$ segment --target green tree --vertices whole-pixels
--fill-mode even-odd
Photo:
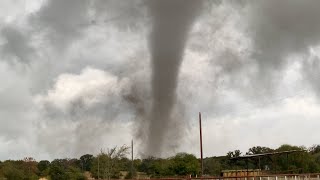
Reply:
[[[154,167],[155,160],[156,158],[151,156],[150,157],[143,159],[142,160],[140,166],[138,168],[139,171],[147,173],[149,175],[154,174],[153,165]]]
[[[52,180],[67,180],[68,178],[66,174],[66,172],[67,166],[66,168],[65,163],[63,159],[57,159],[53,160],[50,164],[50,168],[49,172],[50,178]]]
[[[125,145],[124,145],[119,148],[115,147],[107,150],[107,152],[105,152],[101,150],[101,153],[93,160],[93,164],[91,169],[91,173],[92,173],[94,177],[101,177],[110,179],[111,178],[119,178],[119,172],[121,169],[121,162],[120,160],[125,157],[128,153],[129,147]]]
[[[4,177],[10,180],[19,180],[27,178],[27,177],[24,173],[22,169],[18,167],[15,161],[8,160],[1,164],[1,169],[3,176]]]
[[[296,146],[292,146],[287,144],[285,144],[281,146],[275,151],[283,151],[298,150],[303,152],[299,152],[288,154],[288,158],[285,154],[276,156],[274,158],[276,163],[276,167],[275,168],[277,172],[284,172],[289,171],[293,173],[301,173],[316,172],[320,169],[319,168],[314,158],[311,154],[307,152],[305,147],[301,146],[300,147]]]
[[[242,153],[240,150],[236,150],[232,151],[229,151],[226,156],[226,159],[224,159],[224,167],[227,169],[246,169],[247,167],[246,161],[242,159],[237,159],[237,157],[240,157]]]
[[[80,162],[82,170],[86,171],[90,171],[91,169],[92,163],[94,158],[93,155],[89,154],[86,154],[80,157]]]
[[[219,176],[222,169],[223,169],[222,167],[221,158],[215,157],[211,157],[209,158],[205,158],[203,162],[204,166],[204,174],[214,176]]]
[[[309,148],[309,152],[312,154],[315,154],[320,153],[320,145],[319,144],[317,145],[313,145],[313,146]]]
[[[39,161],[39,162],[37,166],[39,171],[39,175],[42,176],[47,176],[49,172],[49,170],[50,162],[47,160],[43,160]]]
[[[273,152],[274,150],[268,147],[259,146],[255,146],[251,148],[249,148],[249,149],[247,153],[246,152],[247,156],[249,154],[260,154]]]
[[[141,164],[141,160],[139,159],[134,159],[133,164],[131,160],[125,157],[123,158],[121,158],[119,162],[120,163],[119,168],[120,170],[124,171],[128,171],[128,173],[125,178],[128,179],[133,179],[135,178],[137,173],[137,169]],[[133,165],[133,167],[131,166]]]
[[[185,153],[178,153],[177,155],[172,158],[171,159],[172,162],[171,167],[176,175],[191,175],[195,176],[195,175],[199,174],[200,170],[200,165],[199,161],[194,155]]]
[[[10,179],[14,179],[12,180],[18,179],[31,180],[38,179],[37,173],[38,171],[37,166],[37,162],[32,158],[26,158],[23,160],[12,161],[14,160],[8,160],[0,164],[0,177]]]
[[[56,159],[51,162],[50,167],[49,173],[51,180],[81,180],[85,179],[85,177],[78,166],[79,166],[78,161],[75,159]]]
[[[172,158],[165,159],[152,157],[151,156],[142,160],[140,165],[138,168],[139,171],[144,172],[151,176],[153,178],[160,178],[170,176],[176,175],[175,174],[172,167],[174,166],[172,165],[173,161]]]
[[[243,153],[239,150],[234,150],[236,151],[230,151],[227,153],[227,157],[232,158],[238,157]]]
[[[37,173],[38,175],[39,171],[37,167],[37,163],[38,164],[34,158],[30,157],[26,157],[21,161],[16,161],[20,164],[20,168],[22,168],[24,172],[24,173],[26,176],[25,180],[34,180],[38,179]]]
[[[254,165],[251,166],[254,168],[264,169],[266,167],[270,167],[272,163],[272,161],[270,161],[270,158],[266,156],[261,156],[253,158],[252,158],[250,162]],[[274,151],[274,150],[268,147],[259,146],[255,146],[251,148],[250,147],[246,154],[249,155],[261,154],[270,153]]]
[[[66,172],[66,175],[69,180],[84,180],[86,179],[84,175],[79,168],[72,166],[68,167],[68,168]]]

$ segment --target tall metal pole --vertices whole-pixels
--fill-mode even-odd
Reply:
[[[134,162],[133,155],[133,139],[131,142],[131,177],[133,180],[133,160]]]
[[[203,176],[203,154],[202,139],[202,131],[201,116],[201,112],[199,112],[199,121],[200,135],[200,146],[201,160],[201,176]]]
[[[100,166],[99,161],[99,154],[98,156],[98,179],[100,179],[100,169],[99,164]]]

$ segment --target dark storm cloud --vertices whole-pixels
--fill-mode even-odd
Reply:
[[[309,54],[309,49],[319,45],[320,41],[319,30],[320,32],[320,22],[319,18],[320,14],[318,8],[320,4],[319,1],[313,0],[300,1],[298,0],[287,0],[281,1],[272,0],[268,1],[220,1],[210,2],[205,6],[207,7],[201,27],[193,44],[194,51],[206,52],[210,54],[212,59],[213,72],[218,68],[216,75],[213,79],[225,79],[225,85],[237,89],[245,95],[254,97],[258,101],[261,99],[255,97],[269,97],[275,92],[276,88],[282,80],[283,72],[289,65],[297,60],[290,57],[297,54],[304,56],[298,61],[305,67],[302,72],[311,84],[318,84],[310,74],[309,68],[314,72],[319,70],[317,66],[310,67],[310,62],[306,62],[306,55]],[[238,39],[234,39],[232,32],[227,31],[238,29],[237,33],[244,37],[245,41]],[[230,24],[234,24],[232,29],[228,29]],[[218,45],[223,39],[222,46]],[[219,52],[214,50],[220,48]],[[313,61],[312,65],[318,61]]]
[[[94,13],[93,17],[95,21],[93,22],[99,25],[108,25],[112,24],[119,28],[123,31],[129,30],[134,31],[141,29],[141,23],[145,23],[145,20],[147,20],[146,13],[146,1],[144,0],[122,1],[114,0],[96,0],[91,2],[91,6]]]
[[[39,28],[36,32],[46,32],[46,35],[54,46],[59,50],[63,50],[76,38],[80,37],[82,30],[90,25],[89,14],[89,2],[85,0],[48,0],[41,8],[39,11],[32,15],[30,19],[34,26]]]
[[[301,68],[303,75],[303,79],[307,81],[310,85],[313,90],[314,90],[315,94],[319,97],[318,100],[319,102],[320,100],[320,60],[319,56],[315,56],[315,55],[311,53],[309,57],[303,57],[305,58]]]
[[[320,42],[320,38],[319,34],[320,30],[320,12],[318,8],[320,6],[320,2],[315,0],[308,0],[304,1],[294,0],[287,0],[281,1],[271,0],[269,1],[256,1],[249,4],[250,8],[248,19],[249,21],[249,34],[253,41],[254,52],[253,57],[257,62],[259,73],[258,81],[265,83],[269,81],[277,81],[279,77],[278,73],[285,67],[287,67],[288,63],[294,62],[288,58],[290,55],[297,54],[303,54],[308,53],[308,49],[313,46],[317,46]]]
[[[109,142],[114,139],[120,143],[127,143],[118,139],[131,130],[146,147],[141,146],[142,155],[158,155],[169,152],[184,143],[187,124],[185,120],[191,119],[199,110],[207,111],[206,116],[212,123],[206,127],[210,132],[212,127],[218,130],[216,134],[206,134],[220,140],[228,136],[217,124],[234,126],[234,119],[242,119],[230,112],[248,101],[239,92],[249,94],[257,101],[264,97],[256,95],[269,88],[272,93],[274,87],[280,87],[276,83],[281,79],[282,73],[292,61],[288,58],[291,54],[304,54],[301,69],[305,79],[316,92],[320,92],[319,69],[319,59],[315,54],[308,58],[310,47],[319,46],[320,14],[318,10],[319,2],[310,0],[302,1],[294,0],[274,1],[205,1],[205,7],[197,21],[194,19],[199,12],[199,1],[179,0],[137,1],[101,0],[47,0],[41,8],[27,17],[28,21],[16,26],[4,24],[1,28],[1,59],[30,65],[25,73],[17,74],[13,66],[8,67],[0,60],[0,68],[9,68],[0,72],[2,77],[1,82],[6,81],[10,84],[0,86],[0,117],[8,121],[0,121],[1,127],[0,139],[5,145],[8,141],[15,142],[14,138],[20,138],[26,144],[31,144],[25,133],[35,129],[36,133],[32,132],[30,136],[38,140],[34,151],[36,156],[42,149],[48,154],[56,157],[97,151],[102,145],[111,146]],[[81,72],[87,65],[110,74],[120,81],[127,78],[129,82],[128,86],[122,87],[117,83],[109,86],[101,86],[80,93],[74,98],[60,96],[68,93],[54,89],[58,78],[66,74],[76,77],[88,77],[63,84],[61,88],[76,82],[85,82],[98,79],[99,73],[92,76]],[[251,118],[257,124],[251,128],[261,128],[261,119],[274,111],[266,110],[265,114]],[[62,99],[62,107],[54,103],[58,98],[47,99],[52,92]],[[179,79],[179,70],[192,71],[189,75]],[[128,122],[136,123],[122,131],[117,128]],[[216,113],[219,117],[228,116],[224,122],[216,122]],[[188,34],[194,21],[197,33]],[[277,117],[272,117],[272,124],[272,128],[277,126]],[[105,93],[113,87],[119,90],[109,94]],[[186,59],[193,62],[181,68]],[[249,137],[240,133],[235,136],[240,138]],[[80,88],[86,89],[94,85],[88,84]],[[43,97],[39,104],[35,99],[39,96]],[[188,148],[199,142],[195,139]],[[150,37],[144,34],[151,29]],[[149,45],[143,44],[149,37]],[[185,59],[184,52],[188,53]],[[191,43],[186,43],[189,38]],[[242,121],[236,126],[241,126]],[[161,149],[167,148],[166,152]]]
[[[28,64],[32,59],[32,54],[34,50],[31,46],[30,43],[30,39],[25,36],[27,32],[23,32],[16,27],[8,25],[4,26],[1,30],[1,35],[4,39],[4,43],[1,47],[0,51],[5,57],[1,59],[3,59],[14,60],[9,62],[13,62],[15,61],[24,64]]]

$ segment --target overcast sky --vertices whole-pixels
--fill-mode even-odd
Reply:
[[[86,153],[96,154],[102,149],[129,144],[133,138],[136,146],[135,157],[145,153],[141,147],[144,133],[137,127],[139,110],[143,110],[150,105],[150,82],[151,72],[148,42],[152,21],[144,1],[138,0],[1,0],[0,8],[0,159],[21,159],[27,156],[33,157],[38,160],[80,156]],[[259,145],[275,148],[284,143],[288,144],[309,146],[320,143],[320,45],[320,1],[314,0],[301,1],[297,0],[269,1],[205,1],[199,16],[193,25],[189,35],[179,76],[177,93],[178,102],[185,112],[177,122],[181,132],[177,137],[168,132],[167,138],[175,139],[174,143],[164,144],[164,157],[182,151],[199,155],[198,111],[202,113],[204,156],[224,155],[229,151],[237,149],[246,152],[250,147]]]

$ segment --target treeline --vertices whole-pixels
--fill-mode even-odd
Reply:
[[[293,146],[285,144],[276,149],[272,149],[267,147],[256,146],[256,147],[249,148],[248,152],[244,153],[237,150],[228,152],[226,156],[220,157],[212,157],[204,159],[204,174],[215,175],[219,175],[222,170],[253,169],[260,169],[266,171],[271,174],[276,173],[287,173],[285,174],[294,173],[320,173],[320,145],[315,145],[309,148],[302,146]],[[292,151],[294,150],[301,151],[291,153],[277,154],[270,156],[266,156],[254,157],[246,160],[244,159],[238,159],[234,158],[244,155],[248,155],[261,154],[267,153],[288,151]]]
[[[112,178],[128,178],[136,177],[138,172],[143,172],[147,175],[154,178],[181,176],[195,176],[200,174],[200,160],[191,154],[183,153],[179,153],[172,157],[166,158],[159,158],[151,157],[143,159],[135,159],[133,163],[127,158],[129,151],[129,147],[123,145],[122,147],[109,149],[106,151],[101,151],[96,157],[90,154],[86,154],[77,159],[56,159],[52,161],[42,160],[38,162],[32,158],[26,158],[22,160],[7,160],[0,163],[0,179],[19,180],[29,180],[38,179],[42,177],[53,180],[82,180],[86,179],[88,173],[95,178],[107,179]],[[246,154],[237,150],[228,152],[225,156],[204,158],[204,174],[210,176],[219,176],[222,170],[235,169],[260,169],[268,171],[270,173],[311,173],[320,172],[320,145],[315,145],[309,148],[287,145],[283,145],[276,149],[258,146],[250,148]],[[288,151],[291,150],[303,150],[303,152],[296,152],[288,155],[284,154],[274,155],[270,157],[264,156],[259,158],[252,158],[247,161],[242,159],[234,160],[232,158],[247,154],[258,154],[272,152]],[[122,171],[129,173],[120,173]]]

